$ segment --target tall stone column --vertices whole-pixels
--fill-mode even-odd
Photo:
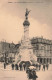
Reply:
[[[24,40],[29,40],[29,26],[25,26],[24,29]]]
[[[38,60],[37,59],[36,55],[33,54],[33,51],[32,46],[29,39],[29,28],[30,22],[28,20],[28,15],[30,11],[29,12],[27,8],[25,14],[25,19],[23,23],[24,31],[24,37],[21,43],[21,46],[19,48],[19,55],[16,57],[21,59],[18,60],[22,61],[29,62],[33,64],[36,63],[34,62]]]
[[[24,23],[23,21],[24,31],[24,42],[27,47],[29,43],[29,28],[30,22],[28,20],[28,16],[29,12],[26,8],[25,19]]]

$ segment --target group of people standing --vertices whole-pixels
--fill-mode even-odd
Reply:
[[[35,65],[36,69],[36,70],[40,70],[41,68],[41,64],[37,64]]]
[[[47,69],[48,71],[49,67],[49,63],[45,64],[44,64],[38,63],[40,64],[36,64],[32,65],[35,66],[37,71],[41,70],[45,70],[44,71]]]
[[[27,66],[24,64],[19,64],[19,66],[16,62],[16,64],[12,63],[11,68],[12,66],[12,70],[16,69],[14,70],[21,70],[19,71],[26,70]],[[45,64],[43,64],[39,63],[39,64],[34,65],[36,64],[32,65],[37,68],[36,69],[37,71],[42,70],[44,71],[49,69],[49,63]],[[4,65],[4,69],[6,69],[7,64],[5,62]]]
[[[43,64],[43,66],[42,70],[44,70],[44,72],[47,68],[48,71],[49,67],[49,63],[45,64]]]
[[[18,64],[20,65],[17,64],[12,63],[11,68],[12,66],[12,70],[16,69],[14,70],[20,70],[21,71],[26,69],[26,65],[25,64],[21,65],[23,64]]]

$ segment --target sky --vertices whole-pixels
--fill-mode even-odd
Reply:
[[[29,37],[31,38],[39,36],[37,37],[39,37],[43,36],[44,38],[52,40],[52,0],[0,0],[0,41],[12,42],[17,43],[20,41],[21,41],[22,38],[24,34],[24,30],[23,23],[25,19],[25,11],[27,7],[30,11],[31,9],[31,12],[29,14],[29,20],[30,24],[29,29]],[[11,2],[13,3],[8,3]],[[21,3],[24,2],[26,3]],[[32,3],[29,3],[30,2]]]

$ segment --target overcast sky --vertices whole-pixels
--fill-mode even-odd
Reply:
[[[2,40],[6,40],[8,42],[12,42],[13,40],[14,43],[18,43],[18,41],[20,41],[23,35],[23,24],[25,17],[25,9],[27,8],[32,11],[30,13],[29,16],[30,25],[29,28],[29,34],[30,38],[38,36],[40,36],[38,37],[43,36],[44,38],[51,39],[52,41],[52,0],[0,0],[0,42]],[[24,2],[22,1],[27,2],[33,2],[31,3],[19,3],[20,2]],[[7,3],[11,1],[13,3]],[[18,3],[14,3],[17,2],[18,2]]]

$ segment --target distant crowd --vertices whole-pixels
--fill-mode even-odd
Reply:
[[[44,71],[49,69],[49,63],[45,64],[44,64],[38,63],[40,64],[36,64],[30,65],[36,67],[36,69],[37,71],[42,70]],[[27,67],[24,63],[23,65],[21,64],[16,64],[12,63],[11,66],[12,70],[20,70],[20,71],[28,69],[27,68]],[[6,69],[7,64],[5,62],[4,65],[4,69]]]
[[[40,64],[34,64],[34,66],[35,66],[37,71],[40,70],[44,70],[44,72],[47,68],[48,71],[49,67],[49,63],[45,64],[44,64],[38,63]]]
[[[26,68],[27,68],[25,64],[21,65],[23,64],[18,64],[20,65],[12,63],[11,65],[11,69],[14,70],[18,70],[23,71],[21,70],[26,70]],[[6,69],[7,65],[8,64],[4,63],[4,69]]]
[[[20,70],[21,71],[26,69],[26,65],[24,63],[23,65],[21,64],[17,65],[19,64],[12,64],[11,66],[13,71],[15,69],[16,70]]]
[[[12,63],[11,66],[12,71],[13,70],[17,70],[24,71],[22,70],[26,71],[28,79],[29,80],[36,80],[38,77],[36,73],[36,71],[40,71],[41,70],[45,71],[47,69],[48,71],[49,67],[49,66],[48,62],[47,64],[40,64],[42,63],[34,64],[29,66],[28,67],[25,63],[21,64],[16,64]],[[4,69],[6,69],[6,65],[7,66],[5,62],[4,64]],[[31,68],[29,67],[31,66]]]

